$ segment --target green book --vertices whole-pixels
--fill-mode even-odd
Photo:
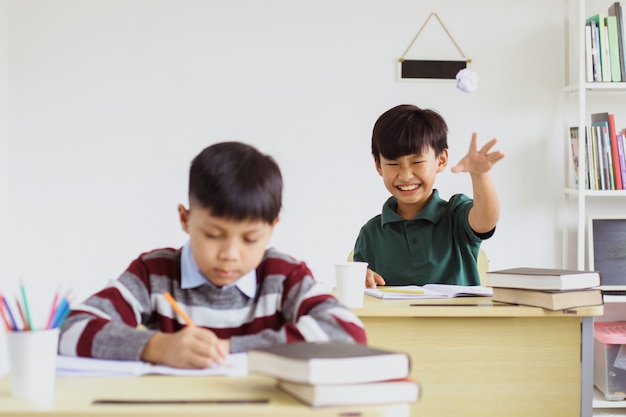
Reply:
[[[621,77],[622,81],[626,81],[626,35],[624,27],[624,16],[623,9],[619,1],[613,3],[608,10],[608,15],[616,17],[618,37],[618,41],[620,50],[620,55]]]
[[[607,16],[605,19],[605,23],[607,28],[608,40],[608,46],[610,58],[610,64],[611,80],[614,82],[621,82],[622,80],[621,76],[620,53],[618,32],[616,16]]]

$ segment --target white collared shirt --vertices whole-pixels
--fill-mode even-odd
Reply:
[[[218,288],[214,284],[209,281],[200,271],[193,257],[190,247],[189,241],[182,247],[181,260],[181,288],[184,289],[196,288],[202,285],[209,285]],[[255,295],[256,291],[256,270],[252,269],[251,271],[242,276],[233,283],[222,288],[228,288],[235,286],[245,295],[252,299]]]

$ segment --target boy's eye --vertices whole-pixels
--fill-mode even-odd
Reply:
[[[205,232],[204,234],[207,238],[216,239],[220,237],[219,234],[215,233]]]
[[[247,237],[243,240],[247,243],[253,244],[257,242],[260,239],[251,237]]]

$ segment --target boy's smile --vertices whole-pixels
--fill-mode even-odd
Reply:
[[[409,185],[398,185],[396,186],[400,191],[404,192],[408,192],[413,191],[419,188],[420,186],[420,184],[413,184]]]

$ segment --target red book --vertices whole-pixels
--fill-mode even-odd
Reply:
[[[620,166],[619,147],[618,147],[616,131],[614,115],[613,113],[608,114],[609,130],[613,160],[614,171],[615,177],[615,183],[616,189],[625,189],[624,184],[624,178],[622,178]]]

